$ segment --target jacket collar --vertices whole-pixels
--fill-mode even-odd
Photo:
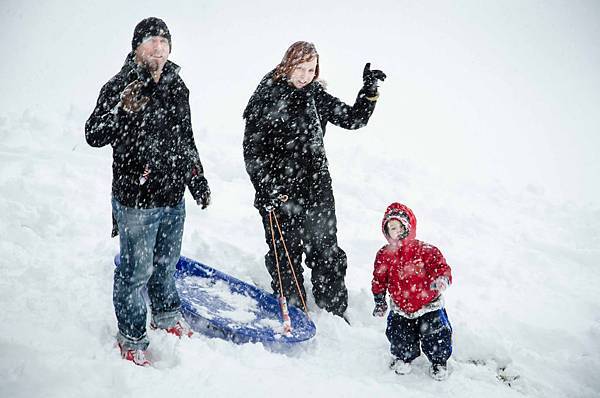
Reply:
[[[129,82],[136,80],[140,80],[146,83],[152,81],[150,73],[145,67],[136,63],[134,57],[134,53],[132,52],[127,55],[123,66],[121,72],[125,73]],[[176,79],[179,74],[181,67],[169,60],[167,60],[160,78],[159,84],[169,84]]]

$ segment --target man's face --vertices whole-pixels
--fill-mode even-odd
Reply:
[[[314,78],[316,73],[317,59],[315,56],[313,59],[299,64],[292,70],[288,79],[293,86],[299,89],[304,87],[310,83],[311,83]]]
[[[168,40],[161,36],[153,36],[145,39],[138,47],[135,52],[136,62],[147,67],[150,72],[161,71],[167,61],[170,52],[170,48]]]

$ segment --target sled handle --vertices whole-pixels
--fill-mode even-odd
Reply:
[[[292,331],[291,322],[287,306],[287,301],[283,293],[282,282],[278,255],[275,242],[275,236],[273,226],[272,218],[272,214],[273,213],[269,212],[269,217],[271,233],[272,237],[274,254],[276,262],[276,267],[278,276],[280,293],[279,300],[280,308],[282,317],[283,329],[283,334],[290,336]]]
[[[272,215],[272,211],[269,212],[269,216],[270,228],[272,237],[273,247],[276,263],[276,267],[278,276],[280,292],[280,297],[284,297],[283,292],[281,275],[280,271],[279,260],[276,247],[274,230],[273,227]]]
[[[274,248],[275,246],[275,242],[272,223],[271,213],[275,221],[287,259],[295,282],[297,291],[303,306],[308,319],[310,320],[310,318],[303,294],[302,294],[296,274],[294,268],[293,268],[291,259],[285,243],[284,237],[276,215],[273,209],[269,214]],[[278,261],[277,259],[278,273],[279,274],[279,268]],[[280,289],[281,287],[281,276],[280,279]],[[276,258],[278,258],[277,254],[275,250]]]

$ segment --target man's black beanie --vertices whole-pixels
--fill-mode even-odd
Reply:
[[[135,27],[132,42],[132,49],[134,52],[137,48],[146,38],[154,36],[161,36],[167,39],[169,43],[170,48],[172,48],[171,37],[170,33],[166,24],[163,20],[155,17],[149,17],[139,22]]]

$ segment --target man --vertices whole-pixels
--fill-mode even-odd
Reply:
[[[150,365],[146,351],[149,343],[146,333],[146,305],[142,290],[146,286],[152,313],[151,327],[165,330],[178,336],[191,336],[191,329],[181,315],[181,305],[173,277],[180,254],[185,215],[184,192],[187,185],[195,201],[204,209],[210,204],[210,192],[194,140],[192,132],[188,90],[178,73],[180,68],[168,59],[171,49],[171,35],[164,21],[153,17],[142,20],[135,28],[130,52],[122,68],[102,89],[95,109],[86,124],[86,140],[91,146],[99,147],[111,144],[113,151],[112,211],[115,224],[113,235],[120,234],[120,264],[114,271],[113,302],[118,323],[117,341],[123,358],[142,366]]]

